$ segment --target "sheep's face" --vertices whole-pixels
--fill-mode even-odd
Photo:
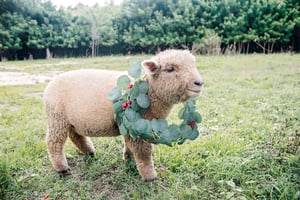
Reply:
[[[162,52],[150,60],[145,60],[142,64],[145,68],[149,83],[152,90],[161,101],[170,103],[172,104],[185,101],[189,98],[197,96],[201,93],[203,84],[202,79],[199,73],[196,68],[195,58],[189,51],[183,50],[169,50]]]

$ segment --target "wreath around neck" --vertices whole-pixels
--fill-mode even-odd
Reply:
[[[145,75],[142,76],[140,64],[137,62],[129,68],[128,74],[135,80],[133,84],[127,75],[120,76],[117,81],[117,86],[112,89],[109,94],[109,99],[113,102],[114,119],[118,126],[121,135],[125,135],[129,134],[133,140],[141,138],[155,144],[164,144],[172,147],[175,144],[183,144],[187,139],[194,140],[199,136],[198,126],[197,124],[201,122],[202,118],[200,114],[196,110],[196,98],[191,98],[184,103],[184,107],[179,110],[178,117],[183,122],[179,125],[173,124],[169,125],[165,119],[155,119],[149,120],[141,118],[145,113],[150,105],[150,100],[148,96],[148,92],[149,86]]]

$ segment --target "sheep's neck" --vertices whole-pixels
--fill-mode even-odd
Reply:
[[[158,119],[161,118],[165,119],[169,114],[173,106],[173,104],[167,103],[160,100],[157,96],[154,91],[151,87],[149,87],[148,94],[148,95],[150,99],[150,107],[149,107],[144,115],[144,118],[150,120],[154,118]]]

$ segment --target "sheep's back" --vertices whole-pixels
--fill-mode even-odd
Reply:
[[[44,97],[47,113],[52,112],[61,112],[70,125],[80,134],[90,136],[97,136],[113,135],[117,134],[112,132],[116,131],[113,115],[112,104],[108,97],[110,90],[115,87],[117,78],[126,72],[109,71],[103,70],[77,70],[73,71],[67,72],[58,76],[51,81],[45,91]]]

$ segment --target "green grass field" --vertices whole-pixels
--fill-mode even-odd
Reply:
[[[300,55],[275,54],[271,55],[207,56],[197,56],[197,66],[204,80],[204,91],[197,104],[198,110],[202,115],[203,119],[200,127],[202,134],[198,139],[172,148],[161,145],[156,146],[154,152],[154,160],[159,179],[157,184],[144,183],[141,179],[133,163],[122,163],[122,137],[112,138],[92,138],[96,148],[96,156],[92,159],[80,154],[72,143],[68,142],[65,148],[68,161],[72,169],[72,175],[61,179],[52,168],[47,153],[45,144],[46,120],[41,95],[46,84],[0,87],[0,199],[42,199],[46,200],[85,199],[240,199],[300,199]],[[61,59],[29,61],[23,61],[0,63],[0,71],[26,72],[32,74],[48,74],[52,71],[64,71],[81,68],[93,68],[119,70],[126,70],[136,58],[148,58],[148,56],[123,57],[104,57],[92,59]],[[176,122],[179,106],[176,105],[168,121]]]

